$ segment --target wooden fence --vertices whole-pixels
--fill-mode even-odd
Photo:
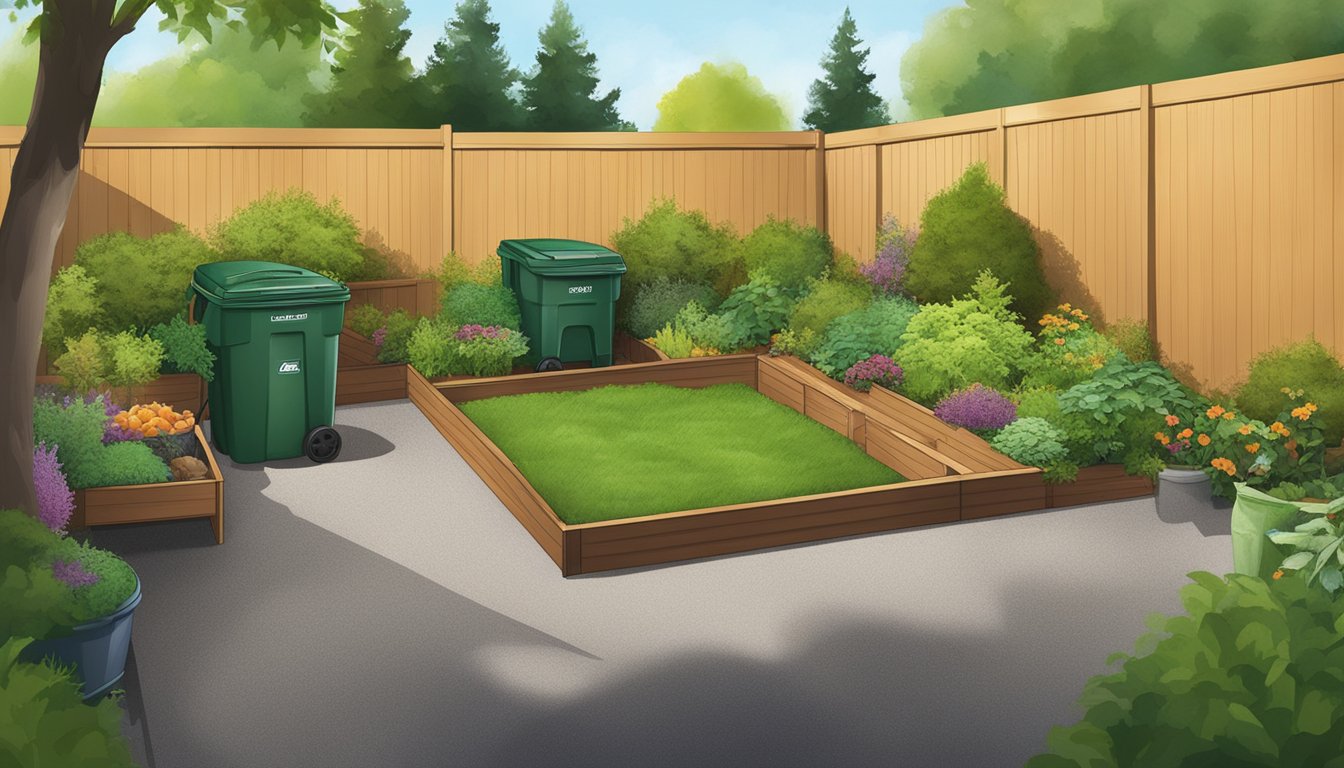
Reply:
[[[1254,354],[1311,335],[1344,354],[1344,258],[1344,54],[1283,65],[859,131],[734,134],[455,134],[449,127],[433,130],[223,129],[94,129],[55,266],[70,264],[76,243],[105,231],[158,232],[180,223],[200,232],[265,192],[299,186],[324,199],[339,198],[375,244],[393,254],[410,274],[431,269],[449,249],[476,263],[504,237],[559,236],[606,242],[625,217],[637,217],[657,198],[672,198],[744,233],[772,215],[825,228],[841,249],[871,260],[875,230],[886,213],[914,225],[928,200],[958,178],[968,164],[983,161],[1006,189],[1010,204],[1031,223],[1042,246],[1048,278],[1065,298],[1092,308],[1103,321],[1130,318],[1149,322],[1167,362],[1203,385],[1225,386],[1239,377]],[[0,127],[0,206],[8,192],[9,171],[23,129]]]

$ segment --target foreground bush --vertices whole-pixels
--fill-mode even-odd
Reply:
[[[1270,423],[1291,401],[1290,394],[1300,389],[1304,396],[1319,407],[1317,418],[1328,446],[1339,446],[1344,438],[1344,368],[1330,351],[1313,339],[1275,349],[1258,356],[1252,363],[1248,380],[1236,391],[1236,403],[1251,417]]]
[[[1029,318],[1040,317],[1052,304],[1052,295],[1041,268],[1039,250],[1027,223],[1007,206],[1004,190],[990,179],[985,164],[979,163],[969,167],[959,181],[930,200],[923,212],[918,240],[914,244],[905,278],[905,287],[922,302],[948,302],[967,293],[981,271],[988,269],[1006,284],[1008,293],[1014,297],[1012,307],[1021,316]]]
[[[833,263],[833,246],[828,235],[817,228],[799,225],[792,221],[770,217],[742,240],[740,246],[741,260],[749,273],[766,272],[786,289],[797,291],[803,289],[809,280],[820,277]]]
[[[719,297],[708,284],[689,282],[685,280],[662,278],[649,283],[642,284],[634,298],[625,325],[634,337],[642,339],[651,337],[659,330],[670,323],[682,309],[692,302],[709,311],[713,311],[719,303]]]
[[[623,314],[629,310],[630,303],[644,285],[660,280],[674,279],[711,285],[723,296],[740,278],[740,270],[735,263],[734,234],[729,226],[717,226],[710,223],[703,213],[696,211],[680,211],[672,200],[653,204],[638,221],[626,219],[622,228],[612,235],[613,249],[624,257],[628,270],[623,278],[622,295]]]
[[[216,227],[213,243],[224,259],[232,260],[253,260],[275,262],[301,267],[344,281],[380,279],[387,275],[387,268],[376,252],[363,245],[358,225],[335,199],[322,205],[312,193],[296,189],[281,193],[271,193],[238,210]]]
[[[1078,702],[1087,709],[1079,724],[1052,729],[1048,739],[1050,754],[1035,756],[1027,768],[1063,768],[1069,766],[1273,766],[1279,768],[1311,768],[1338,764],[1344,736],[1344,682],[1339,670],[1344,651],[1344,598],[1332,597],[1292,575],[1271,582],[1236,574],[1223,579],[1203,572],[1189,574],[1193,582],[1180,592],[1186,614],[1152,619],[1153,632],[1138,639],[1134,655],[1116,653],[1108,661],[1121,664],[1119,671],[1089,679]]]

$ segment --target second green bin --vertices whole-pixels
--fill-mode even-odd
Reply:
[[[621,277],[627,269],[620,255],[600,245],[580,241],[557,239],[515,239],[501,241],[498,250],[501,261],[503,283],[515,293],[520,307],[523,334],[529,338],[528,363],[540,370],[558,370],[567,362],[588,361],[593,367],[611,366],[615,303],[620,297]]]

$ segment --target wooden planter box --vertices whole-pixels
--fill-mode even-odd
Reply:
[[[206,384],[200,376],[193,373],[187,374],[165,374],[147,384],[134,388],[133,395],[137,403],[145,403],[156,402],[171,405],[177,410],[191,410],[198,418],[202,418],[201,407],[205,398]],[[36,376],[36,384],[41,385],[63,385],[61,376],[52,375]],[[118,400],[117,404],[128,408],[132,403],[123,403]],[[119,398],[123,396],[114,392],[114,398]]]
[[[205,479],[198,480],[91,488],[75,491],[75,510],[71,519],[72,529],[93,526],[195,518],[209,518],[218,544],[224,541],[223,516],[223,480],[215,458],[199,426],[194,431],[202,450],[209,474]]]

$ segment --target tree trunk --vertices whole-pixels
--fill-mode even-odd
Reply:
[[[102,0],[94,3],[48,0],[43,11],[52,23],[40,42],[38,75],[31,113],[14,163],[8,200],[0,226],[0,347],[0,508],[19,508],[34,514],[32,405],[46,299],[55,251],[79,173],[80,159],[99,92],[106,55],[120,35],[110,27],[112,4]]]

